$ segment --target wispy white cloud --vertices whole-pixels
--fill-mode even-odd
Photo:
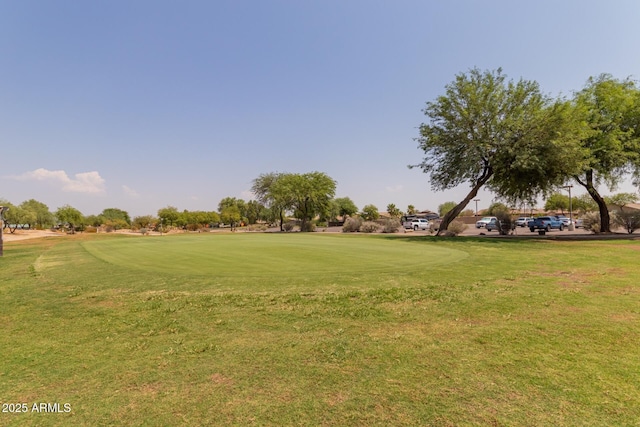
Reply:
[[[27,172],[21,175],[12,177],[17,180],[28,181],[41,181],[54,183],[62,185],[61,189],[66,192],[85,193],[103,193],[105,190],[105,180],[95,171],[74,174],[74,178],[69,177],[65,171],[61,170],[52,171],[42,168]]]
[[[122,185],[122,190],[124,194],[131,198],[137,198],[139,197],[139,193],[135,190],[131,188],[126,185]]]
[[[397,185],[393,186],[386,186],[385,189],[387,192],[394,193],[398,193],[403,191],[404,190],[404,186],[402,185]]]

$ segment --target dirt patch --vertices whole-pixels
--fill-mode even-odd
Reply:
[[[63,233],[54,232],[49,230],[17,230],[13,233],[3,232],[3,241],[6,242],[17,241],[37,238],[48,237],[57,236],[55,237],[63,236]]]
[[[210,378],[212,382],[213,383],[217,385],[230,386],[234,384],[234,381],[230,378],[223,375],[219,373],[213,373]]]

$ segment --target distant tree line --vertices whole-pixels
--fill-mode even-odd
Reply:
[[[117,208],[108,208],[96,215],[84,215],[77,209],[66,204],[53,212],[44,204],[32,199],[16,205],[0,198],[0,204],[10,208],[5,215],[5,225],[12,233],[19,226],[42,229],[53,227],[61,227],[73,232],[90,227],[104,227],[108,231],[128,228],[166,230],[170,228],[197,230],[222,224],[230,226],[233,231],[239,226],[261,223],[278,225],[282,231],[286,222],[290,218],[297,220],[302,231],[314,230],[315,222],[328,223],[349,217],[359,215],[368,220],[378,218],[379,212],[375,206],[367,204],[360,213],[354,202],[348,197],[334,198],[337,182],[321,171],[301,174],[272,172],[261,175],[253,181],[252,189],[257,199],[247,201],[233,197],[226,197],[219,201],[216,211],[196,211],[180,210],[173,206],[167,206],[158,210],[156,216],[147,215],[131,218],[127,211]],[[390,214],[397,216],[402,213],[391,203],[388,208]],[[409,206],[409,210],[414,210],[413,206]]]

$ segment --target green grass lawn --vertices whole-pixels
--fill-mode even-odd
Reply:
[[[409,426],[512,425],[637,426],[640,422],[640,244],[635,240],[574,242],[499,239],[311,234],[202,234],[151,237],[91,235],[5,243],[5,256],[0,259],[0,350],[0,399],[6,412],[0,413],[0,425],[150,425],[316,425]],[[63,413],[35,412],[33,405],[42,403]],[[16,405],[25,403],[27,413],[15,413]]]

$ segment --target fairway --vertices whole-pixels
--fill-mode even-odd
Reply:
[[[455,262],[468,256],[467,252],[435,245],[427,245],[396,238],[360,238],[353,236],[291,233],[229,234],[206,234],[88,241],[83,244],[86,250],[99,259],[124,268],[175,274],[203,275],[221,277],[274,277],[286,275],[287,278],[367,273],[397,273],[405,271],[423,270],[438,264]]]
[[[640,417],[640,362],[637,338],[640,334],[640,243],[636,240],[561,242],[513,238],[440,238],[425,236],[310,233],[188,233],[163,236],[128,236],[113,234],[87,234],[10,242],[0,260],[0,320],[3,326],[0,396],[7,412],[0,413],[1,426],[134,425],[239,425],[412,426],[636,425]],[[33,410],[43,402],[66,413],[43,413]]]

